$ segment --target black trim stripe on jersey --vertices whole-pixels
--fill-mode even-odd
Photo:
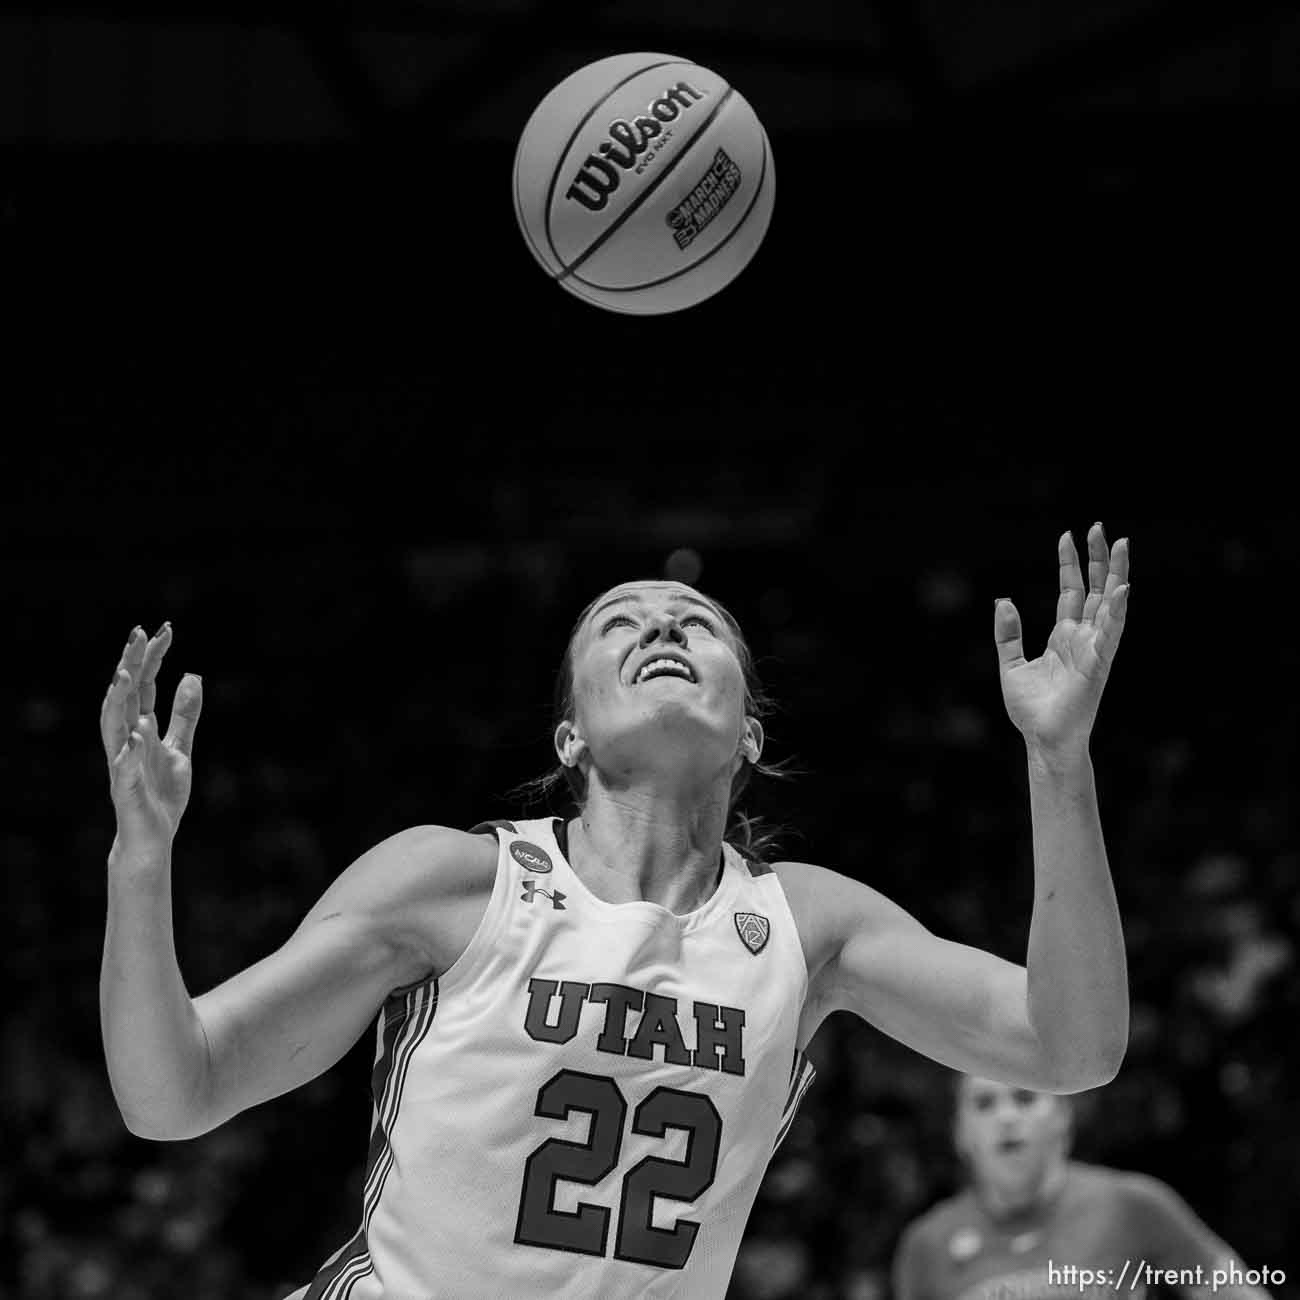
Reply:
[[[518,834],[515,824],[508,820],[500,819],[481,822],[471,827],[467,833],[472,834],[494,834],[496,829],[503,829],[512,834]]]
[[[777,1149],[787,1135],[799,1106],[803,1098],[816,1076],[815,1068],[802,1050],[796,1048],[792,1065],[792,1081],[783,1113],[779,1130],[774,1142],[773,1151]]]
[[[303,1300],[320,1300],[325,1295],[325,1290],[353,1260],[365,1253],[365,1238],[364,1229],[358,1229],[357,1233],[340,1251],[337,1256],[318,1273]]]
[[[432,976],[400,996],[392,995],[385,1004],[381,1053],[372,1073],[371,1086],[375,1109],[374,1122],[367,1156],[362,1225],[354,1237],[317,1276],[303,1300],[346,1300],[356,1283],[373,1270],[367,1243],[370,1224],[393,1160],[389,1136],[395,1123],[411,1059],[433,1023],[438,1001],[438,984]]]
[[[562,856],[567,862],[569,857],[568,838],[568,820],[560,817],[552,817],[552,824],[553,835]]]
[[[319,1272],[304,1300],[321,1300],[342,1274],[367,1254],[364,1221],[357,1233],[330,1263]],[[393,1000],[391,995],[384,1008],[384,1024],[381,1053],[372,1072],[372,1092],[376,1098],[380,1096],[394,1065],[401,1030],[406,1022],[404,1018],[392,1013]],[[373,1127],[366,1162],[367,1179],[381,1157],[385,1139],[380,1125],[376,1123]]]
[[[378,1153],[374,1155],[376,1135],[372,1135],[372,1165],[368,1165],[363,1202],[363,1229],[368,1236],[371,1222],[393,1164],[393,1155],[389,1137],[396,1123],[402,1094],[413,1055],[431,1027],[438,1000],[438,987],[435,979],[428,982],[428,996],[421,1000],[419,988],[406,995],[402,1007],[392,1007],[388,1014],[400,1018],[403,1024],[414,1022],[414,1027],[398,1049],[396,1069],[387,1076],[381,1091],[374,1091],[377,1109]],[[358,1261],[344,1288],[333,1295],[327,1295],[327,1300],[346,1300],[356,1282],[374,1270],[368,1247],[364,1260]]]

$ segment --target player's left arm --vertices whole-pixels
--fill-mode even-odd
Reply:
[[[1125,1173],[1120,1184],[1125,1216],[1144,1250],[1150,1253],[1144,1261],[1163,1271],[1173,1270],[1179,1279],[1176,1285],[1191,1300],[1269,1300],[1269,1291],[1245,1280],[1252,1272],[1231,1247],[1216,1235],[1174,1190],[1160,1180],[1143,1174]]]
[[[1109,547],[1099,523],[1089,531],[1089,585],[1086,592],[1073,539],[1067,531],[1058,542],[1060,590],[1056,622],[1043,655],[1029,662],[1024,658],[1019,615],[1009,599],[995,603],[995,633],[1004,701],[1027,746],[1035,883],[1025,967],[937,937],[902,909],[865,886],[817,868],[787,864],[782,878],[809,918],[815,941],[828,956],[813,981],[824,1010],[850,1009],[907,1044],[955,1069],[1038,1090],[1072,1092],[1101,1085],[1114,1077],[1123,1059],[1128,1037],[1128,994],[1123,936],[1102,835],[1088,745],[1094,718],[1122,631],[1128,598],[1128,541]]]

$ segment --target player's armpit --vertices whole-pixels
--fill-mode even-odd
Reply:
[[[1029,1020],[1027,970],[986,952],[936,936],[903,909],[869,887],[827,869],[800,863],[781,863],[776,866],[799,922],[809,962],[811,999],[820,997],[828,1010],[849,1010],[903,1043],[953,1069],[1041,1091],[1068,1092],[1094,1086],[1096,1081],[1065,1078],[1044,1052]]]
[[[282,1094],[314,1078],[340,1059],[371,1023],[390,992],[451,966],[473,934],[490,896],[497,854],[492,841],[445,827],[421,827],[399,833],[365,853],[332,883],[288,940],[274,952],[194,1001],[208,1045],[208,1066],[201,1110],[190,1136],[205,1132],[249,1107]]]

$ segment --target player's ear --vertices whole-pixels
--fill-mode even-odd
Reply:
[[[757,718],[746,716],[741,734],[739,752],[743,758],[756,765],[760,760],[765,738],[764,728]]]
[[[557,726],[554,736],[554,746],[560,763],[566,767],[577,767],[579,758],[586,748],[585,743],[579,734],[575,723],[566,719]]]

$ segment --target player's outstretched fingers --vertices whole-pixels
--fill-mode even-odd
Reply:
[[[172,632],[170,623],[165,621],[154,636],[147,641],[142,659],[139,681],[140,703],[140,712],[145,715],[154,714],[156,702],[156,677],[164,655],[171,644]]]
[[[184,674],[175,694],[165,744],[188,757],[192,755],[193,738],[202,707],[202,680],[196,673]]]
[[[128,734],[124,719],[125,694],[131,689],[131,681],[129,673],[119,665],[107,689],[101,708],[101,736],[107,760],[112,763],[127,740]]]
[[[1130,587],[1126,581],[1102,604],[1096,621],[1097,631],[1094,647],[1095,652],[1104,669],[1108,671],[1118,646],[1123,631],[1127,610]]]
[[[1088,569],[1089,588],[1082,615],[1082,622],[1094,622],[1103,600],[1110,566],[1110,555],[1102,524],[1098,522],[1092,525],[1087,536],[1089,559]]]
[[[1117,540],[1110,549],[1109,570],[1105,582],[1104,597],[1110,599],[1118,588],[1128,582],[1131,553],[1130,538],[1125,537]]]
[[[1058,540],[1059,594],[1056,615],[1057,622],[1069,619],[1077,621],[1082,617],[1085,600],[1083,578],[1072,533],[1068,529]]]
[[[132,707],[130,699],[136,688],[131,669],[133,647],[140,629],[136,628],[129,636],[105,695],[101,708],[101,738],[104,745],[107,759],[111,763],[127,740],[133,721],[127,721],[133,707],[138,717],[138,700]]]
[[[1021,623],[1017,609],[1009,598],[999,598],[995,601],[994,618],[994,636],[1001,671],[1005,672],[1025,662],[1023,651]]]
[[[124,722],[128,732],[138,729],[140,714],[139,684],[147,641],[143,628],[137,626],[132,632],[124,650],[120,666],[130,675],[130,685],[124,701]]]

